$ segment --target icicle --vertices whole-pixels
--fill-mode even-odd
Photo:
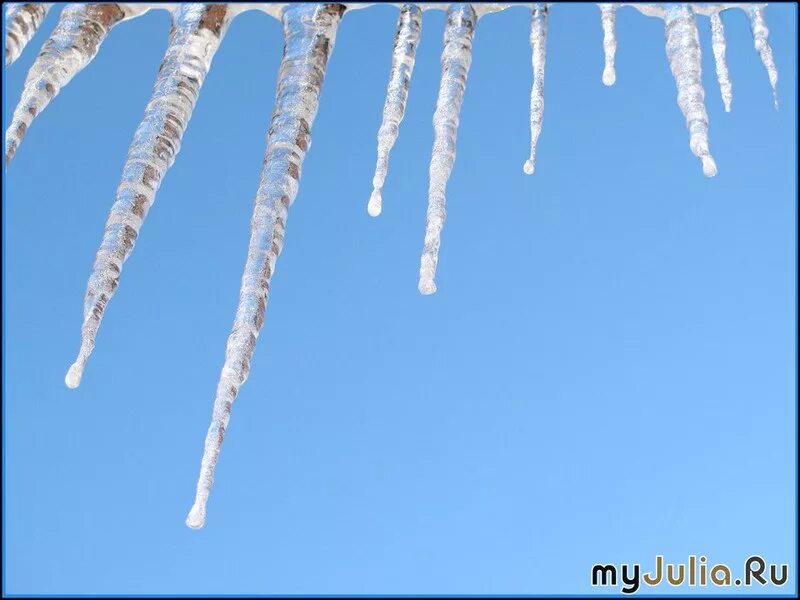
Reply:
[[[704,93],[701,74],[701,53],[695,15],[690,5],[669,5],[665,16],[666,50],[671,70],[676,82],[678,93],[677,99],[679,106],[685,117],[690,136],[690,148],[694,155],[701,159],[704,174],[709,177],[716,175],[717,167],[709,151],[708,130],[708,117],[704,103]]]
[[[603,83],[607,86],[612,86],[615,82],[616,78],[615,63],[615,56],[617,45],[615,27],[617,6],[614,4],[599,4],[601,12],[601,23],[603,31],[603,44],[605,59],[605,64],[602,79]]]
[[[310,131],[315,117],[328,60],[334,45],[337,28],[345,7],[340,4],[296,4],[287,6],[283,13],[285,44],[278,80],[275,106],[267,139],[267,147],[251,223],[251,235],[235,321],[227,343],[225,359],[216,393],[211,423],[207,433],[194,503],[186,520],[188,527],[199,528],[204,525],[207,503],[224,435],[230,416],[232,404],[247,376],[257,337],[263,323],[270,282],[277,258],[282,249],[288,209],[297,194],[302,163],[311,142]]]
[[[460,110],[463,100],[469,69],[471,65],[473,36],[477,21],[477,15],[471,4],[452,4],[448,9],[441,63],[442,71],[436,109],[433,117],[434,131],[434,141],[429,172],[429,194],[424,247],[421,259],[418,288],[423,295],[430,295],[436,292],[435,278],[442,231],[446,214],[446,185],[452,171],[456,154],[456,141]]]
[[[126,16],[120,4],[68,4],[62,12],[58,24],[36,59],[27,76],[21,98],[14,112],[5,140],[5,158],[7,165],[13,157],[27,130],[36,116],[41,112],[69,81],[93,59],[110,29]]]
[[[94,347],[96,335],[108,303],[117,289],[123,264],[132,251],[140,229],[164,176],[173,163],[213,57],[221,42],[230,18],[229,4],[180,4],[174,14],[169,44],[154,86],[154,90],[128,152],[121,179],[89,280],[85,297],[81,347],[77,358],[64,379],[70,389],[79,386],[85,364]]]
[[[44,19],[51,6],[49,3],[8,3],[6,11],[5,65],[8,66],[15,62],[34,35]]]
[[[769,31],[765,21],[763,5],[746,6],[746,11],[749,17],[751,29],[754,41],[754,46],[760,57],[763,65],[767,71],[770,83],[773,93],[774,105],[777,111],[778,107],[777,85],[778,73],[774,60],[771,46],[768,41]]]
[[[373,184],[373,189],[368,206],[368,211],[371,216],[379,216],[382,209],[382,190],[388,169],[389,154],[398,137],[400,124],[403,118],[407,100],[411,78],[415,62],[416,50],[420,38],[422,21],[422,11],[417,5],[406,4],[401,7],[394,44],[389,82],[383,112],[382,122],[378,134],[378,155]]]
[[[548,10],[546,4],[534,4],[532,12],[530,42],[532,49],[533,82],[531,91],[530,110],[531,143],[530,156],[524,165],[523,169],[526,174],[530,175],[534,173],[536,156],[536,145],[542,129],[544,102],[544,75],[546,55],[547,15]]]
[[[724,26],[721,16],[721,11],[715,11],[710,16],[710,21],[712,41],[712,48],[715,60],[716,72],[722,98],[726,112],[731,112],[732,92],[732,85],[729,74],[726,58],[726,42]]]

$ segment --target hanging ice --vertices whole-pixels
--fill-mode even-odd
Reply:
[[[712,48],[715,60],[716,73],[724,106],[726,112],[730,112],[732,99],[732,85],[729,74],[726,58],[726,42],[724,26],[721,16],[721,11],[715,11],[710,16],[710,20],[712,43]]]
[[[63,10],[55,30],[46,42],[27,75],[21,98],[14,112],[5,140],[5,159],[7,164],[12,159],[27,130],[36,116],[41,113],[62,88],[96,56],[99,47],[112,27],[135,10],[142,12],[143,8],[131,9],[119,4],[69,4]]]
[[[10,65],[18,58],[41,24],[50,8],[51,4],[47,3],[8,3],[6,10],[5,60],[6,66]]]
[[[708,130],[708,118],[704,102],[704,93],[701,74],[701,53],[695,15],[690,5],[669,5],[665,16],[666,50],[671,70],[676,82],[678,93],[678,104],[685,117],[690,136],[690,149],[702,161],[703,173],[709,177],[716,175],[717,167],[709,151]]]
[[[771,46],[768,41],[769,31],[764,16],[764,5],[748,5],[745,9],[749,17],[751,29],[754,41],[754,46],[760,57],[763,65],[767,71],[770,84],[772,88],[775,109],[778,108],[777,86],[778,74],[774,60]]]
[[[446,186],[454,164],[456,153],[456,142],[460,111],[472,58],[472,45],[477,16],[471,4],[452,4],[447,11],[443,50],[441,60],[442,72],[436,108],[433,119],[434,129],[434,141],[429,172],[429,194],[425,237],[419,277],[419,291],[426,296],[436,292],[435,277],[441,240],[441,233],[446,215]]]
[[[373,182],[373,190],[368,205],[368,213],[373,216],[380,215],[382,208],[382,190],[388,169],[389,154],[397,139],[401,122],[403,118],[409,91],[410,82],[414,67],[417,47],[421,35],[422,11],[418,6],[411,4],[404,4],[400,10],[394,44],[389,82],[383,110],[382,122],[378,134],[377,162]]]
[[[123,264],[132,251],[140,229],[164,176],[173,163],[213,57],[221,42],[228,24],[231,9],[229,4],[179,4],[174,13],[169,44],[154,86],[154,90],[128,152],[121,179],[89,280],[85,297],[81,347],[77,358],[68,371],[65,380],[67,387],[74,388],[79,385],[85,364],[94,347],[96,335],[108,303],[117,289]]]
[[[534,174],[536,157],[536,147],[542,128],[544,104],[544,77],[546,54],[547,16],[547,4],[533,4],[531,19],[530,43],[532,48],[532,62],[533,78],[530,103],[530,122],[531,134],[530,157],[524,164],[523,171],[529,175]]]
[[[253,212],[249,247],[234,324],[227,343],[225,359],[217,389],[211,423],[207,433],[194,503],[186,520],[188,527],[201,528],[205,521],[206,507],[224,435],[230,416],[232,404],[248,374],[256,340],[262,326],[269,292],[270,280],[283,244],[288,209],[297,194],[303,160],[311,142],[311,129],[317,112],[321,90],[328,61],[334,45],[337,28],[346,7],[340,4],[298,4],[286,6],[283,15],[285,45],[278,78],[276,100],[267,140],[267,147]]]
[[[613,85],[616,79],[615,62],[615,56],[617,44],[615,28],[617,5],[613,4],[599,4],[601,15],[601,23],[603,31],[603,43],[605,63],[602,79],[603,83],[607,86]]]

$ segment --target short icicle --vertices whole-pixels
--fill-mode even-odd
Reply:
[[[379,216],[382,210],[382,190],[388,170],[389,154],[399,135],[399,127],[403,118],[409,91],[410,82],[414,67],[417,47],[421,36],[422,12],[418,6],[411,4],[404,4],[400,10],[393,50],[391,69],[383,111],[382,122],[378,133],[377,160],[373,182],[373,190],[368,205],[368,213],[372,216]]]
[[[701,52],[695,15],[690,5],[684,4],[674,4],[667,8],[665,17],[666,51],[673,76],[676,82],[678,104],[685,118],[690,137],[690,148],[693,154],[701,160],[704,174],[709,177],[716,175],[717,169],[715,162],[709,151],[708,126],[708,117],[704,101],[705,96],[701,73]]]
[[[5,147],[5,160],[8,165],[32,122],[70,80],[93,60],[111,28],[127,16],[126,11],[121,4],[109,3],[105,4],[69,4],[63,10],[56,28],[43,47],[27,75],[21,98],[15,109],[11,122],[6,132]]]
[[[77,358],[68,371],[64,383],[73,389],[79,385],[86,362],[95,345],[95,339],[107,305],[117,289],[123,264],[132,252],[138,234],[164,176],[173,163],[213,57],[221,42],[230,18],[230,5],[189,3],[180,5],[175,9],[168,47],[158,73],[153,93],[129,149],[116,197],[105,226],[104,236],[96,257],[85,295],[81,347]]]
[[[603,43],[605,63],[602,78],[604,85],[611,86],[616,82],[615,57],[617,47],[616,30],[615,32],[617,4],[605,4],[599,4],[601,15],[601,23],[603,31]]]
[[[271,279],[278,256],[282,250],[288,209],[297,195],[303,160],[311,142],[311,128],[317,112],[321,90],[329,58],[334,46],[337,28],[345,9],[343,4],[291,4],[283,10],[285,45],[278,78],[275,106],[267,139],[267,146],[251,222],[251,234],[235,320],[227,344],[224,362],[215,397],[211,423],[206,436],[194,503],[186,520],[187,527],[200,528],[205,524],[207,502],[213,482],[215,469],[234,400],[247,377],[257,338],[263,323]]]
[[[51,6],[51,3],[8,3],[6,10],[5,60],[6,67],[17,60],[28,43],[33,37],[43,21]]]
[[[533,78],[530,103],[530,123],[531,135],[529,159],[525,162],[523,167],[524,173],[530,175],[534,173],[535,167],[537,142],[542,130],[544,103],[544,79],[546,55],[547,20],[548,11],[547,4],[543,3],[533,4],[531,19],[531,25],[530,42],[532,50],[532,62]]]
[[[425,296],[436,292],[435,277],[441,240],[441,233],[446,215],[446,186],[455,162],[457,132],[469,69],[471,65],[473,37],[478,18],[472,4],[452,4],[447,11],[441,62],[442,71],[436,109],[433,117],[434,131],[434,141],[429,172],[429,194],[424,245],[421,261],[418,289]]]
[[[726,42],[725,31],[720,10],[713,12],[710,16],[711,37],[712,41],[712,48],[715,60],[716,73],[725,110],[727,112],[731,112],[732,94],[732,83],[730,77],[726,59]]]
[[[777,68],[774,61],[773,52],[768,39],[769,33],[764,14],[764,5],[750,5],[745,8],[749,18],[754,42],[754,46],[760,57],[762,63],[766,69],[773,94],[774,105],[776,110],[778,109],[777,82],[778,78]]]

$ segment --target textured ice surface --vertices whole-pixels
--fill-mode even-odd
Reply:
[[[616,30],[615,31],[617,5],[613,4],[599,4],[601,15],[601,23],[603,31],[603,39],[604,57],[605,63],[602,78],[603,83],[607,86],[613,85],[616,81],[615,60],[615,56],[617,47]]]
[[[132,251],[142,225],[164,176],[173,163],[213,57],[221,42],[229,21],[229,10],[225,4],[181,4],[174,13],[169,43],[157,77],[152,95],[128,152],[117,194],[106,224],[102,242],[96,257],[85,295],[81,347],[77,358],[64,378],[67,386],[73,388],[79,385],[85,364],[95,345],[95,339],[107,305],[117,289],[123,264]]]
[[[690,137],[690,149],[702,162],[703,173],[709,177],[716,175],[717,167],[709,151],[708,128],[708,117],[704,102],[704,91],[701,72],[701,53],[695,14],[689,5],[671,5],[667,10],[665,18],[666,40],[666,50],[671,70],[677,85],[678,95],[678,104],[685,117]]]
[[[544,105],[544,79],[546,55],[547,20],[548,9],[546,4],[542,3],[533,5],[531,16],[531,23],[530,42],[532,50],[532,68],[533,74],[530,103],[530,127],[531,131],[530,154],[523,167],[524,173],[530,175],[534,173],[536,160],[536,148],[542,128]]]
[[[452,171],[456,155],[456,142],[460,111],[472,58],[472,45],[477,16],[471,4],[453,4],[447,11],[444,39],[444,46],[441,59],[442,72],[435,113],[433,118],[434,130],[434,141],[429,172],[429,193],[424,248],[422,253],[418,287],[421,293],[427,295],[435,293],[436,289],[435,280],[442,230],[446,215],[446,185]]]
[[[69,4],[63,10],[54,32],[45,43],[39,55],[28,73],[22,94],[6,133],[5,148],[6,164],[12,159],[31,123],[70,80],[94,58],[111,28],[125,17],[124,10],[117,4]]]
[[[752,5],[744,7],[749,17],[755,47],[767,72],[769,80],[773,93],[774,105],[777,110],[778,107],[777,87],[778,73],[774,60],[771,46],[768,41],[769,31],[764,16],[764,9],[763,5]]]
[[[6,8],[5,60],[6,66],[10,65],[18,58],[41,24],[51,5],[47,3],[7,3]]]
[[[715,60],[715,67],[721,95],[726,113],[730,112],[732,100],[732,85],[726,60],[726,42],[724,26],[720,12],[714,12],[710,17],[710,22],[712,42],[712,49]]]
[[[267,147],[251,220],[251,235],[234,324],[228,339],[224,362],[215,397],[211,423],[206,436],[195,501],[186,520],[188,527],[201,528],[205,521],[207,503],[224,435],[230,416],[232,404],[248,375],[257,337],[262,326],[269,293],[270,280],[283,245],[288,210],[297,195],[303,161],[311,142],[311,130],[317,111],[328,60],[333,49],[338,25],[344,11],[344,5],[299,4],[286,7],[283,17],[285,45],[278,78],[276,99],[267,140]]]
[[[373,190],[368,205],[368,213],[373,216],[378,216],[382,210],[382,190],[388,170],[389,154],[399,135],[399,127],[404,115],[416,56],[416,50],[421,36],[422,12],[418,6],[411,4],[404,4],[400,10],[394,43],[389,81],[383,111],[382,123],[378,132],[377,160],[373,182]]]

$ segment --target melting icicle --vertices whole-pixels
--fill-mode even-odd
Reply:
[[[27,130],[36,116],[41,112],[69,81],[93,59],[110,29],[127,15],[119,4],[69,4],[63,9],[57,26],[37,57],[27,76],[21,98],[14,112],[5,140],[5,158],[7,165],[13,157]]]
[[[525,163],[523,169],[526,174],[530,175],[534,173],[536,156],[536,147],[542,128],[544,104],[544,75],[546,55],[547,15],[548,10],[546,4],[534,4],[532,12],[530,42],[532,49],[533,82],[531,91],[530,110],[531,144],[529,159]]]
[[[6,10],[5,64],[8,66],[15,62],[34,35],[43,21],[51,5],[47,3],[8,3]]]
[[[285,45],[278,78],[276,102],[267,139],[267,147],[251,223],[251,235],[235,321],[227,343],[225,359],[216,393],[211,423],[206,436],[195,501],[186,520],[188,527],[199,528],[204,525],[207,503],[221,446],[234,400],[247,377],[257,337],[262,326],[267,302],[270,282],[278,256],[282,249],[288,209],[297,194],[302,164],[311,142],[311,129],[318,107],[320,94],[329,57],[333,49],[337,28],[346,7],[340,4],[298,4],[286,6],[283,15]]]
[[[710,19],[712,42],[712,48],[715,60],[716,73],[725,110],[727,112],[731,112],[732,92],[732,85],[726,60],[726,42],[724,26],[721,16],[721,11],[716,11],[711,14]]]
[[[708,128],[708,117],[704,103],[704,91],[701,74],[701,53],[695,15],[690,5],[672,5],[667,9],[665,17],[666,51],[672,73],[676,82],[678,93],[677,99],[679,106],[685,117],[690,137],[690,149],[702,161],[703,173],[709,177],[716,175],[717,167],[709,151]]]
[[[771,46],[768,41],[769,31],[765,21],[763,5],[749,6],[745,9],[749,17],[751,29],[754,41],[754,46],[759,55],[763,65],[767,71],[770,83],[773,93],[774,105],[777,111],[778,107],[777,85],[778,73],[774,60]]]
[[[446,185],[452,171],[456,154],[456,141],[459,117],[472,57],[472,45],[477,16],[471,4],[452,4],[447,10],[444,44],[441,60],[442,72],[435,113],[433,118],[434,130],[434,141],[429,172],[429,195],[425,236],[419,276],[419,291],[426,296],[436,292],[435,278],[442,231],[446,214]]]
[[[88,283],[85,297],[81,347],[77,358],[65,377],[66,385],[72,389],[79,385],[85,364],[94,347],[96,335],[108,303],[117,289],[123,264],[132,251],[140,229],[164,176],[173,163],[213,57],[221,42],[230,18],[229,4],[180,4],[174,14],[169,44],[155,83],[152,97],[146,108],[144,117],[134,135],[123,170],[122,176]]]
[[[615,55],[617,47],[617,42],[615,28],[617,6],[613,4],[598,4],[601,11],[601,23],[603,31],[603,44],[605,59],[605,64],[602,79],[603,83],[607,86],[612,86],[615,82],[616,78],[615,63]]]
[[[403,118],[409,91],[410,82],[415,62],[416,50],[420,39],[422,20],[422,11],[417,5],[406,4],[401,7],[394,44],[389,82],[383,112],[382,122],[378,134],[378,155],[373,184],[373,190],[368,205],[368,211],[371,216],[379,216],[382,209],[382,190],[388,169],[389,154],[398,137],[400,124]]]

